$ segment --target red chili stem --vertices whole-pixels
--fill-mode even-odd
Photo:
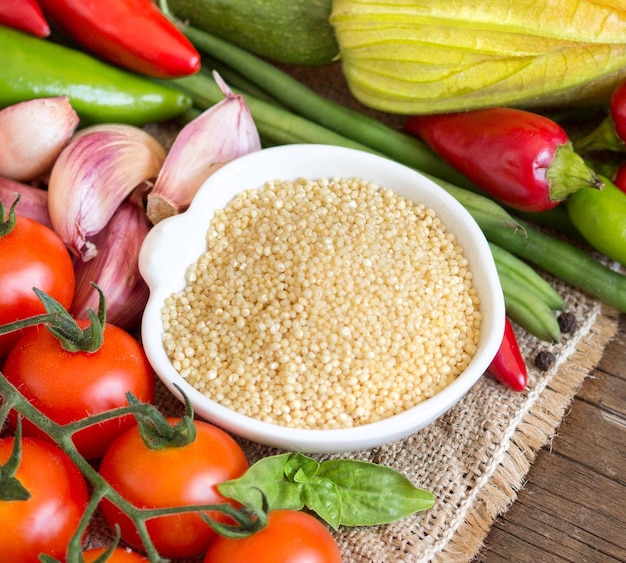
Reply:
[[[487,371],[498,381],[515,391],[522,392],[526,387],[528,378],[527,371],[527,367],[522,355],[517,339],[510,321],[507,316],[505,320],[505,329],[501,345],[498,350]]]
[[[108,0],[104,2],[86,2],[82,0],[40,0],[42,9],[52,24],[57,26],[77,42],[99,56],[115,64],[142,74],[162,78],[172,78],[190,75],[200,71],[200,55],[193,45],[168,17],[150,0]]]
[[[553,208],[570,194],[584,187],[602,188],[602,182],[573,149],[566,131],[554,121],[544,116],[515,108],[493,108],[482,110],[435,115],[409,117],[405,123],[405,131],[420,137],[440,156],[474,183],[477,187],[502,203],[520,211],[537,212]]]

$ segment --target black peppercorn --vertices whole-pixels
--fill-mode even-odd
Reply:
[[[554,364],[556,359],[555,355],[551,352],[547,351],[540,351],[535,358],[535,366],[542,371],[546,371],[548,369]]]
[[[564,312],[559,315],[558,319],[558,323],[560,328],[562,332],[567,333],[571,333],[575,331],[577,327],[577,320],[574,314],[570,312]]]

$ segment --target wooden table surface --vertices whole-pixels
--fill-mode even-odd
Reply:
[[[609,344],[599,365],[585,381],[551,444],[540,451],[527,477],[527,482],[509,511],[498,519],[486,539],[484,548],[475,560],[486,563],[513,562],[584,562],[599,563],[626,562],[626,315],[622,314],[617,335]]]

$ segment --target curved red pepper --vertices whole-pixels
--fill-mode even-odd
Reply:
[[[515,391],[523,391],[526,387],[528,378],[527,373],[527,367],[522,355],[517,339],[510,321],[507,316],[505,319],[505,329],[502,342],[495,356],[487,370],[496,380]]]
[[[73,39],[94,53],[115,64],[142,74],[162,78],[171,78],[195,74],[200,68],[200,56],[196,49],[171,20],[167,18],[151,0],[105,0],[95,1],[75,0],[40,0],[41,7],[51,23],[58,26]]]
[[[29,33],[38,37],[47,37],[50,33],[50,28],[36,0],[0,0],[0,24]]]
[[[623,81],[614,89],[611,95],[608,107],[608,114],[591,130],[586,134],[576,139],[574,143],[575,149],[582,153],[594,151],[612,151],[620,153],[626,152],[626,81]]]
[[[420,137],[441,157],[471,180],[477,187],[508,206],[524,211],[537,212],[553,208],[569,194],[583,187],[601,187],[602,183],[573,150],[567,134],[557,123],[543,116],[527,111],[511,108],[493,108],[481,110],[435,115],[409,117],[405,123],[405,131]]]
[[[614,185],[626,194],[626,162],[619,165],[615,173],[613,180]]]
[[[626,143],[626,81],[624,81],[614,90],[611,96],[609,105],[610,117],[613,123],[617,136],[622,143]]]

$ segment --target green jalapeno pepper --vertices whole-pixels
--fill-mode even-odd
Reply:
[[[137,125],[167,120],[181,114],[191,106],[191,99],[185,94],[162,83],[157,84],[144,77],[116,68],[86,54],[48,40],[38,38],[4,26],[0,26],[0,52],[2,56],[2,66],[0,74],[0,108],[29,99],[66,95],[81,119],[81,125],[96,123],[116,122]]]
[[[609,258],[621,264],[626,266],[626,194],[606,178],[602,177],[606,187],[602,190],[584,188],[570,195],[567,200],[567,211],[574,225],[591,246]]]

